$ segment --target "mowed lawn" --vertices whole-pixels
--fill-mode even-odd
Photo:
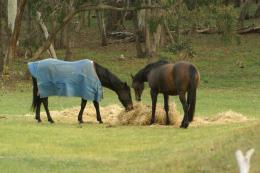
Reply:
[[[76,172],[172,172],[237,172],[237,168],[234,153],[237,148],[244,150],[252,147],[255,148],[256,152],[251,161],[252,165],[252,172],[259,172],[260,168],[259,163],[260,138],[259,140],[260,126],[259,121],[250,123],[195,127],[185,130],[177,128],[152,126],[142,127],[124,126],[108,128],[104,125],[100,125],[86,124],[81,127],[75,124],[60,124],[51,125],[47,123],[37,124],[30,119],[23,117],[13,117],[0,123],[0,133],[1,137],[0,150],[1,155],[0,160],[0,168],[1,172],[17,172],[21,173],[36,172]]]
[[[206,125],[181,129],[175,127],[155,126],[123,126],[107,127],[107,125],[91,124],[87,123],[81,126],[75,123],[58,122],[52,125],[45,121],[39,125],[32,118],[24,115],[30,112],[31,96],[31,81],[18,82],[15,87],[3,87],[0,91],[0,172],[6,173],[51,172],[154,172],[230,172],[238,172],[234,153],[238,149],[246,150],[254,147],[256,151],[251,160],[251,172],[260,172],[260,136],[260,48],[260,43],[257,35],[242,37],[240,45],[223,45],[216,36],[208,37],[200,36],[195,38],[193,47],[197,54],[195,58],[191,60],[198,68],[201,74],[201,83],[198,91],[196,113],[197,117],[214,116],[220,112],[231,110],[238,112],[249,118],[249,122],[218,125]],[[109,47],[99,52],[91,50],[74,50],[76,59],[90,57],[116,74],[123,80],[130,83],[130,73],[135,73],[146,64],[147,60],[133,59],[134,53],[121,50],[111,51]],[[80,98],[68,98],[52,97],[49,104],[51,110],[59,110],[80,105]],[[104,93],[104,99],[101,103],[102,106],[113,104],[120,104],[115,94],[105,88]],[[164,58],[174,62],[178,60],[178,56],[174,55],[162,50],[161,54]],[[148,87],[144,92],[143,103],[151,104]],[[178,97],[171,97],[171,101],[175,101],[178,111],[182,112]],[[126,54],[127,60],[123,61],[118,60],[119,54]],[[162,96],[159,96],[159,103],[162,104]],[[238,66],[242,63],[244,68]]]

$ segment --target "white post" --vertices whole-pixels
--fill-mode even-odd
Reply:
[[[253,153],[254,153],[254,149],[251,149],[247,151],[245,155],[245,157],[243,154],[241,150],[237,150],[235,154],[236,156],[237,161],[239,168],[240,173],[249,173],[250,167],[250,159]]]

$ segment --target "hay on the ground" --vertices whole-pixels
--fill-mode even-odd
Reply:
[[[152,110],[151,106],[146,105],[139,103],[134,105],[134,109],[130,111],[126,112],[122,107],[116,104],[111,105],[104,107],[100,107],[101,116],[104,123],[112,125],[149,125],[151,118]],[[65,109],[61,111],[51,111],[50,113],[54,120],[55,121],[63,121],[75,123],[77,120],[78,112],[79,114],[80,107],[74,107],[69,109]],[[87,105],[84,111],[83,118],[84,122],[98,123],[96,119],[96,111],[93,105]],[[164,109],[162,105],[157,104],[156,110],[155,123],[162,125],[166,124],[166,117]],[[176,110],[175,103],[169,103],[169,118],[171,126],[178,123],[179,114]],[[41,118],[46,120],[46,116],[45,112],[41,112]],[[30,113],[24,116],[32,116]]]
[[[202,125],[219,124],[234,123],[245,122],[251,120],[247,118],[247,117],[240,113],[235,112],[231,110],[228,111],[219,113],[214,116],[210,117],[205,117],[203,118],[199,117],[195,117],[193,122],[190,124],[195,126]]]
[[[104,123],[108,124],[109,126],[122,125],[149,125],[151,118],[152,110],[151,106],[146,105],[139,103],[134,105],[134,109],[128,112],[127,112],[120,106],[116,104],[111,105],[104,107],[100,107],[101,116]],[[231,111],[218,113],[217,115],[209,117],[203,117],[195,116],[194,121],[189,125],[194,126],[221,124],[230,123],[245,122],[250,120],[245,116],[239,113]],[[80,107],[73,107],[75,108],[65,109],[62,111],[51,111],[51,115],[55,121],[59,122],[60,121],[68,123],[77,123],[77,118]],[[174,102],[169,104],[170,109],[169,110],[169,114],[170,124],[178,127],[183,117],[177,110]],[[96,119],[96,112],[94,106],[90,104],[86,106],[83,116],[83,119],[85,122],[98,123]],[[165,125],[166,121],[166,117],[164,109],[162,105],[157,104],[156,111],[156,124]],[[42,119],[46,120],[45,112],[41,112]],[[26,115],[27,116],[33,116],[32,114]]]
[[[118,114],[118,123],[122,125],[146,125],[150,124],[151,118],[152,110],[151,106],[144,105],[141,103],[134,105],[134,109],[128,112],[122,111]],[[166,123],[166,116],[165,111],[162,105],[158,104],[156,108],[155,121],[156,124],[165,125]],[[169,115],[170,124],[173,125],[173,124],[177,124],[178,122],[179,113],[176,111],[176,107],[174,103],[172,104],[170,104]]]

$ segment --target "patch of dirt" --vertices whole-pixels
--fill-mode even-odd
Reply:
[[[126,112],[122,107],[116,104],[111,105],[103,107],[100,107],[101,116],[104,123],[108,124],[108,127],[112,127],[118,125],[149,125],[151,118],[152,111],[151,106],[146,105],[139,103],[134,105],[134,109],[130,111]],[[245,122],[250,120],[245,116],[239,113],[230,110],[228,111],[219,113],[213,116],[209,117],[203,117],[195,116],[193,122],[189,125],[194,126],[198,126],[219,124],[234,123]],[[73,107],[75,108],[65,109],[61,111],[50,111],[51,115],[56,122],[77,123],[77,117],[80,107]],[[171,103],[169,113],[170,124],[174,126],[179,127],[183,116],[177,111],[175,103]],[[96,119],[96,113],[95,109],[93,105],[87,105],[84,112],[83,116],[83,120],[88,123],[98,123]],[[165,112],[163,106],[157,103],[156,114],[156,124],[161,125],[165,125],[166,119]],[[45,112],[41,112],[41,118],[46,122],[46,117]],[[31,114],[27,114],[24,116],[34,116]]]

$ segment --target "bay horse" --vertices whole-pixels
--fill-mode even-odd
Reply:
[[[168,126],[170,122],[168,114],[169,110],[168,99],[169,101],[169,95],[178,95],[183,107],[184,113],[184,117],[181,124],[180,128],[188,128],[189,124],[193,119],[195,110],[196,98],[196,92],[200,79],[200,75],[198,71],[194,65],[190,63],[182,61],[175,64],[170,63],[164,60],[160,60],[158,61],[147,65],[142,69],[134,76],[132,76],[132,86],[134,90],[135,94],[135,98],[137,101],[141,101],[141,96],[144,89],[144,82],[148,82],[150,89],[150,93],[152,100],[152,115],[150,123],[152,125],[155,121],[155,114],[157,98],[158,93],[162,93],[164,96],[164,107],[166,114],[166,123]],[[187,100],[186,97],[186,92],[187,94]]]
[[[99,79],[101,83],[101,85],[113,91],[117,94],[118,98],[123,106],[125,107],[126,111],[133,109],[133,105],[131,95],[130,88],[127,84],[126,82],[122,82],[117,76],[112,73],[106,68],[102,66],[95,62],[93,62],[94,68]],[[32,77],[33,87],[33,96],[32,107],[35,112],[35,119],[39,122],[41,122],[40,113],[41,103],[43,103],[47,116],[48,120],[50,123],[54,123],[54,122],[50,114],[48,106],[48,97],[44,98],[40,98],[38,90],[37,81],[36,77]],[[83,113],[87,102],[88,101],[82,98],[81,101],[81,106],[80,110],[78,114],[78,119],[79,123],[83,123]],[[93,101],[94,106],[96,111],[96,116],[97,120],[99,123],[103,123],[101,118],[99,106],[99,102],[95,101]]]

